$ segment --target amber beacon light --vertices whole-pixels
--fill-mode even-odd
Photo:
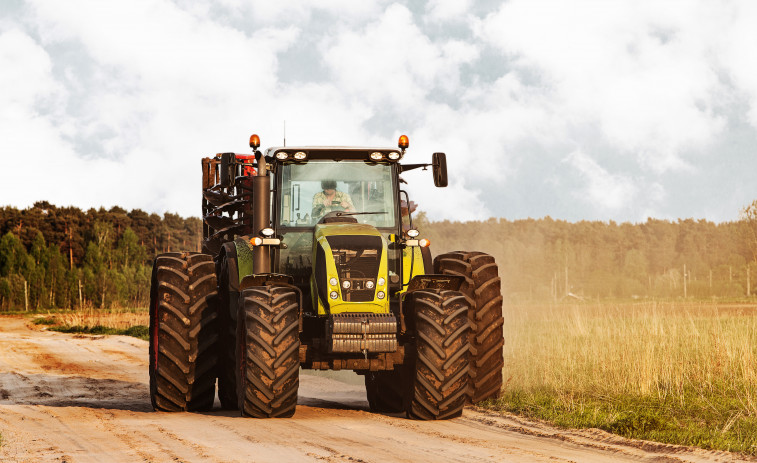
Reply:
[[[250,147],[254,149],[257,149],[260,145],[260,139],[258,135],[257,134],[253,134],[250,138]]]
[[[398,147],[403,150],[407,149],[409,146],[409,138],[405,135],[401,135],[399,138]]]

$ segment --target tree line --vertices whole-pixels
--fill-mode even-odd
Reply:
[[[757,200],[742,211],[741,220],[716,224],[706,220],[680,219],[675,221],[651,219],[639,224],[591,221],[573,223],[549,218],[517,220],[495,219],[467,222],[429,221],[423,212],[414,214],[415,226],[432,242],[432,254],[456,250],[478,250],[492,254],[497,259],[505,297],[512,300],[556,300],[566,298],[622,298],[643,297],[736,298],[752,296],[757,290],[757,205]],[[202,221],[198,218],[183,218],[175,214],[149,214],[138,209],[127,211],[119,207],[83,210],[73,207],[57,207],[47,202],[38,202],[28,209],[0,208],[0,310],[96,307],[143,307],[148,305],[151,263],[157,253],[183,250],[196,251],[200,248]]]
[[[592,221],[568,222],[549,218],[518,220],[493,219],[473,222],[429,222],[422,212],[415,220],[423,236],[431,239],[433,254],[457,250],[477,250],[492,254],[498,263],[504,297],[517,300],[554,300],[566,298],[625,298],[648,297],[737,298],[754,295],[757,278],[757,200],[741,212],[741,220],[716,224],[706,220],[680,219],[675,221],[651,219],[639,224]]]
[[[151,265],[152,260],[157,253],[184,250],[198,250],[201,237],[201,221],[197,218],[183,218],[175,214],[150,214],[138,209],[127,211],[119,207],[83,210],[73,207],[57,207],[47,202],[38,202],[26,210],[9,207],[0,208],[0,310],[95,307],[100,308],[144,306],[148,305]]]

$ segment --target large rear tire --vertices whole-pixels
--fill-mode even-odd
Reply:
[[[400,370],[403,366],[397,365],[395,370],[370,372],[366,373],[365,378],[365,383],[368,403],[371,411],[379,413],[399,413],[405,410],[403,400],[406,394],[407,375],[404,371]]]
[[[218,273],[219,301],[218,307],[219,329],[218,356],[219,360],[218,379],[218,395],[222,408],[229,410],[238,410],[238,400],[236,378],[237,320],[239,299],[238,282],[238,274],[235,257],[229,254],[229,250],[227,247],[226,252],[222,252],[219,257]]]
[[[470,402],[475,403],[491,398],[500,397],[502,387],[503,351],[504,344],[501,285],[497,265],[493,257],[481,252],[462,252],[458,251],[437,256],[434,262],[435,273],[463,276],[465,281],[460,289],[474,301],[469,314],[472,327],[470,338],[472,360],[470,373],[471,381],[468,396]]]
[[[216,299],[217,295],[215,266],[211,255],[195,253],[168,253],[157,256],[154,262],[151,286],[150,317],[150,393],[153,409],[161,411],[203,411],[212,408],[215,395],[216,353]]]
[[[424,420],[434,420],[454,418],[461,415],[465,404],[469,381],[469,336],[470,326],[468,318],[469,300],[464,294],[458,291],[434,290],[419,290],[411,293],[412,316],[415,334],[415,347],[411,360],[414,367],[411,395],[407,409],[407,417]]]
[[[237,318],[237,390],[239,397],[239,407],[243,416],[260,418],[283,417],[291,417],[295,412],[299,382],[299,303],[297,294],[293,288],[281,286],[277,287],[266,286],[243,289],[240,295],[239,314]]]

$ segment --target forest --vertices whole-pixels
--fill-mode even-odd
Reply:
[[[175,214],[150,214],[138,209],[127,211],[119,207],[83,210],[73,207],[57,207],[47,202],[37,202],[32,207],[20,210],[12,207],[0,207],[0,310],[32,310],[56,308],[74,309],[79,308],[146,307],[148,303],[152,259],[157,253],[184,250],[198,250],[201,237],[201,220],[197,218],[183,218]]]
[[[743,210],[740,221],[716,223],[705,220],[681,219],[674,221],[651,219],[639,224],[591,221],[573,223],[549,218],[517,220],[495,219],[467,222],[429,221],[423,212],[414,214],[414,224],[430,242],[433,255],[454,250],[476,250],[491,253],[498,262],[504,297],[512,301],[544,301],[619,298],[751,298],[757,274],[757,206],[756,202]],[[157,253],[183,250],[196,251],[200,246],[202,222],[198,217],[183,218],[175,214],[150,214],[138,209],[127,211],[119,207],[83,210],[73,207],[57,207],[47,202],[38,202],[26,209],[0,207],[0,310],[19,310],[144,307],[148,304],[151,263]]]

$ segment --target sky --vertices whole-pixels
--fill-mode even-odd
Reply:
[[[259,133],[263,147],[282,145],[286,120],[286,145],[342,145],[395,146],[400,133],[411,138],[406,163],[430,162],[432,152],[447,152],[450,185],[435,189],[430,170],[404,173],[411,197],[431,219],[468,220],[542,218],[642,222],[650,218],[731,221],[757,197],[757,1],[470,0],[389,1],[143,0],[108,2],[97,0],[36,1],[0,0],[0,204],[24,208],[41,199],[60,206],[137,208],[150,212],[200,216],[201,158],[225,151],[249,154],[249,135]]]

